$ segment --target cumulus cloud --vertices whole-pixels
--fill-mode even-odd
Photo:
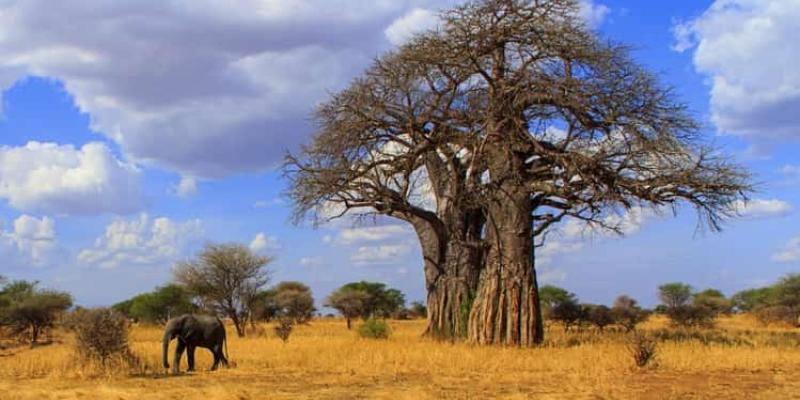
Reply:
[[[800,236],[799,236],[792,239],[786,244],[782,250],[772,256],[772,261],[786,263],[791,262],[800,261]]]
[[[605,21],[611,10],[608,6],[602,4],[598,4],[591,0],[584,0],[580,2],[579,15],[586,21],[589,26],[594,27],[599,27]]]
[[[350,260],[355,264],[359,266],[376,266],[396,264],[399,259],[410,254],[411,250],[411,246],[404,244],[386,244],[375,246],[362,246],[357,248],[355,252],[351,254]]]
[[[678,51],[693,50],[693,64],[700,73],[708,76],[711,87],[711,103],[712,119],[719,131],[751,138],[758,146],[782,140],[800,140],[800,114],[794,111],[800,107],[800,69],[795,67],[800,60],[800,42],[791,38],[800,37],[800,3],[796,0],[716,0],[700,17],[677,24],[673,30],[676,37],[674,49]]]
[[[178,184],[174,188],[176,196],[183,198],[188,198],[195,195],[197,192],[197,183],[196,179],[189,177],[182,177]]]
[[[104,144],[97,142],[89,143],[77,149],[71,145],[60,145],[53,143],[30,142],[20,147],[0,146],[0,198],[6,199],[12,207],[22,211],[55,214],[85,215],[105,213],[129,213],[141,208],[140,174],[136,167],[117,159]]]
[[[2,231],[2,237],[6,250],[12,251],[12,257],[20,257],[22,263],[29,263],[34,266],[42,266],[47,264],[50,260],[51,256],[57,247],[55,228],[55,223],[51,218],[47,217],[38,218],[27,215],[21,215],[13,222],[13,231]]]
[[[137,219],[129,220],[116,220],[108,225],[104,234],[96,239],[93,247],[82,250],[78,256],[78,262],[91,266],[107,269],[129,266],[144,265],[171,264],[179,257],[184,254],[189,244],[201,238],[203,234],[202,222],[197,219],[182,222],[178,222],[165,217],[152,219],[146,214],[141,214]]]
[[[256,253],[260,253],[271,250],[277,250],[281,248],[279,241],[276,236],[267,236],[264,232],[259,232],[252,240],[249,245],[250,250]]]
[[[314,267],[318,266],[323,265],[324,262],[322,257],[318,256],[314,256],[316,257],[303,257],[299,259],[299,263],[301,266],[310,267]]]
[[[793,208],[788,202],[776,199],[754,199],[746,202],[742,201],[738,201],[734,204],[734,208],[741,217],[749,219],[760,219],[776,217],[782,217],[788,215],[792,212]]]
[[[403,16],[393,22],[384,32],[387,39],[394,45],[401,45],[405,43],[416,34],[436,27],[440,21],[436,12],[427,9],[415,8]]]
[[[338,233],[336,239],[337,243],[347,245],[362,242],[371,242],[403,239],[411,234],[411,229],[404,225],[386,225],[382,226],[378,226],[351,228],[342,229]]]
[[[309,129],[307,116],[316,103],[347,82],[388,45],[383,33],[393,22],[424,2],[416,0],[381,1],[363,0],[245,0],[234,4],[221,0],[201,0],[190,2],[138,1],[133,3],[90,0],[65,5],[44,0],[0,1],[0,91],[26,76],[43,76],[60,80],[80,110],[89,114],[92,128],[119,143],[126,157],[139,163],[150,163],[199,178],[217,177],[240,171],[256,171],[275,166],[285,150],[303,141]],[[437,7],[449,2],[432,2]]]

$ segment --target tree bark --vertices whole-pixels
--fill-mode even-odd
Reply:
[[[442,224],[434,224],[429,221],[415,220],[411,221],[419,238],[422,249],[427,292],[427,327],[424,335],[439,340],[466,339],[469,313],[477,286],[481,266],[481,251],[473,237],[480,234],[475,230],[476,220],[471,215],[456,215],[454,219],[447,218]]]
[[[525,158],[520,154],[515,152],[502,135],[497,134],[488,142],[487,151],[490,179],[494,189],[488,199],[487,207],[486,242],[488,249],[475,300],[470,314],[468,335],[471,342],[482,344],[498,344],[530,346],[540,343],[543,339],[543,327],[534,267],[532,227],[533,217],[529,191],[524,186]],[[505,132],[501,123],[494,132]]]

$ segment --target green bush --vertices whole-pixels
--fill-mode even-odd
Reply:
[[[391,333],[391,330],[389,326],[386,322],[387,321],[370,318],[363,322],[360,326],[358,330],[359,335],[364,338],[381,339],[388,339]]]

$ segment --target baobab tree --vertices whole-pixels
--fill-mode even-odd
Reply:
[[[377,60],[364,76],[321,107],[318,113],[319,131],[312,144],[287,162],[298,217],[335,205],[342,212],[378,213],[406,220],[416,228],[423,251],[430,304],[429,329],[464,334],[475,343],[529,345],[542,341],[543,333],[534,265],[535,240],[561,221],[573,217],[601,229],[621,231],[616,214],[638,207],[678,209],[685,202],[697,209],[702,225],[716,231],[724,218],[733,215],[733,204],[749,192],[748,173],[703,143],[697,123],[667,87],[632,60],[626,48],[599,40],[577,16],[577,2],[569,0],[487,0],[471,2],[441,14],[441,28],[419,35],[409,43]],[[436,206],[428,209],[414,200],[426,186]]]

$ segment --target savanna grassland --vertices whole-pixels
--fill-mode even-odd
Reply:
[[[52,344],[35,348],[13,347],[0,351],[0,399],[167,399],[190,398],[221,399],[337,399],[342,398],[427,399],[540,398],[544,399],[607,398],[623,399],[744,398],[769,399],[800,398],[800,331],[786,327],[762,327],[746,316],[722,317],[715,330],[681,335],[667,329],[665,319],[653,318],[639,329],[660,337],[655,360],[643,368],[635,367],[624,333],[611,331],[601,333],[589,330],[565,334],[559,325],[549,327],[547,343],[539,348],[529,349],[476,346],[435,342],[419,337],[425,326],[424,321],[392,321],[393,334],[389,340],[360,339],[354,331],[347,331],[342,320],[315,320],[296,329],[286,345],[276,338],[267,324],[246,338],[236,338],[229,326],[229,355],[235,366],[209,373],[210,352],[198,348],[198,373],[167,375],[161,367],[160,352],[161,328],[133,326],[130,339],[132,349],[142,362],[134,373],[115,371],[104,373],[92,366],[75,366],[71,334],[56,331]]]

